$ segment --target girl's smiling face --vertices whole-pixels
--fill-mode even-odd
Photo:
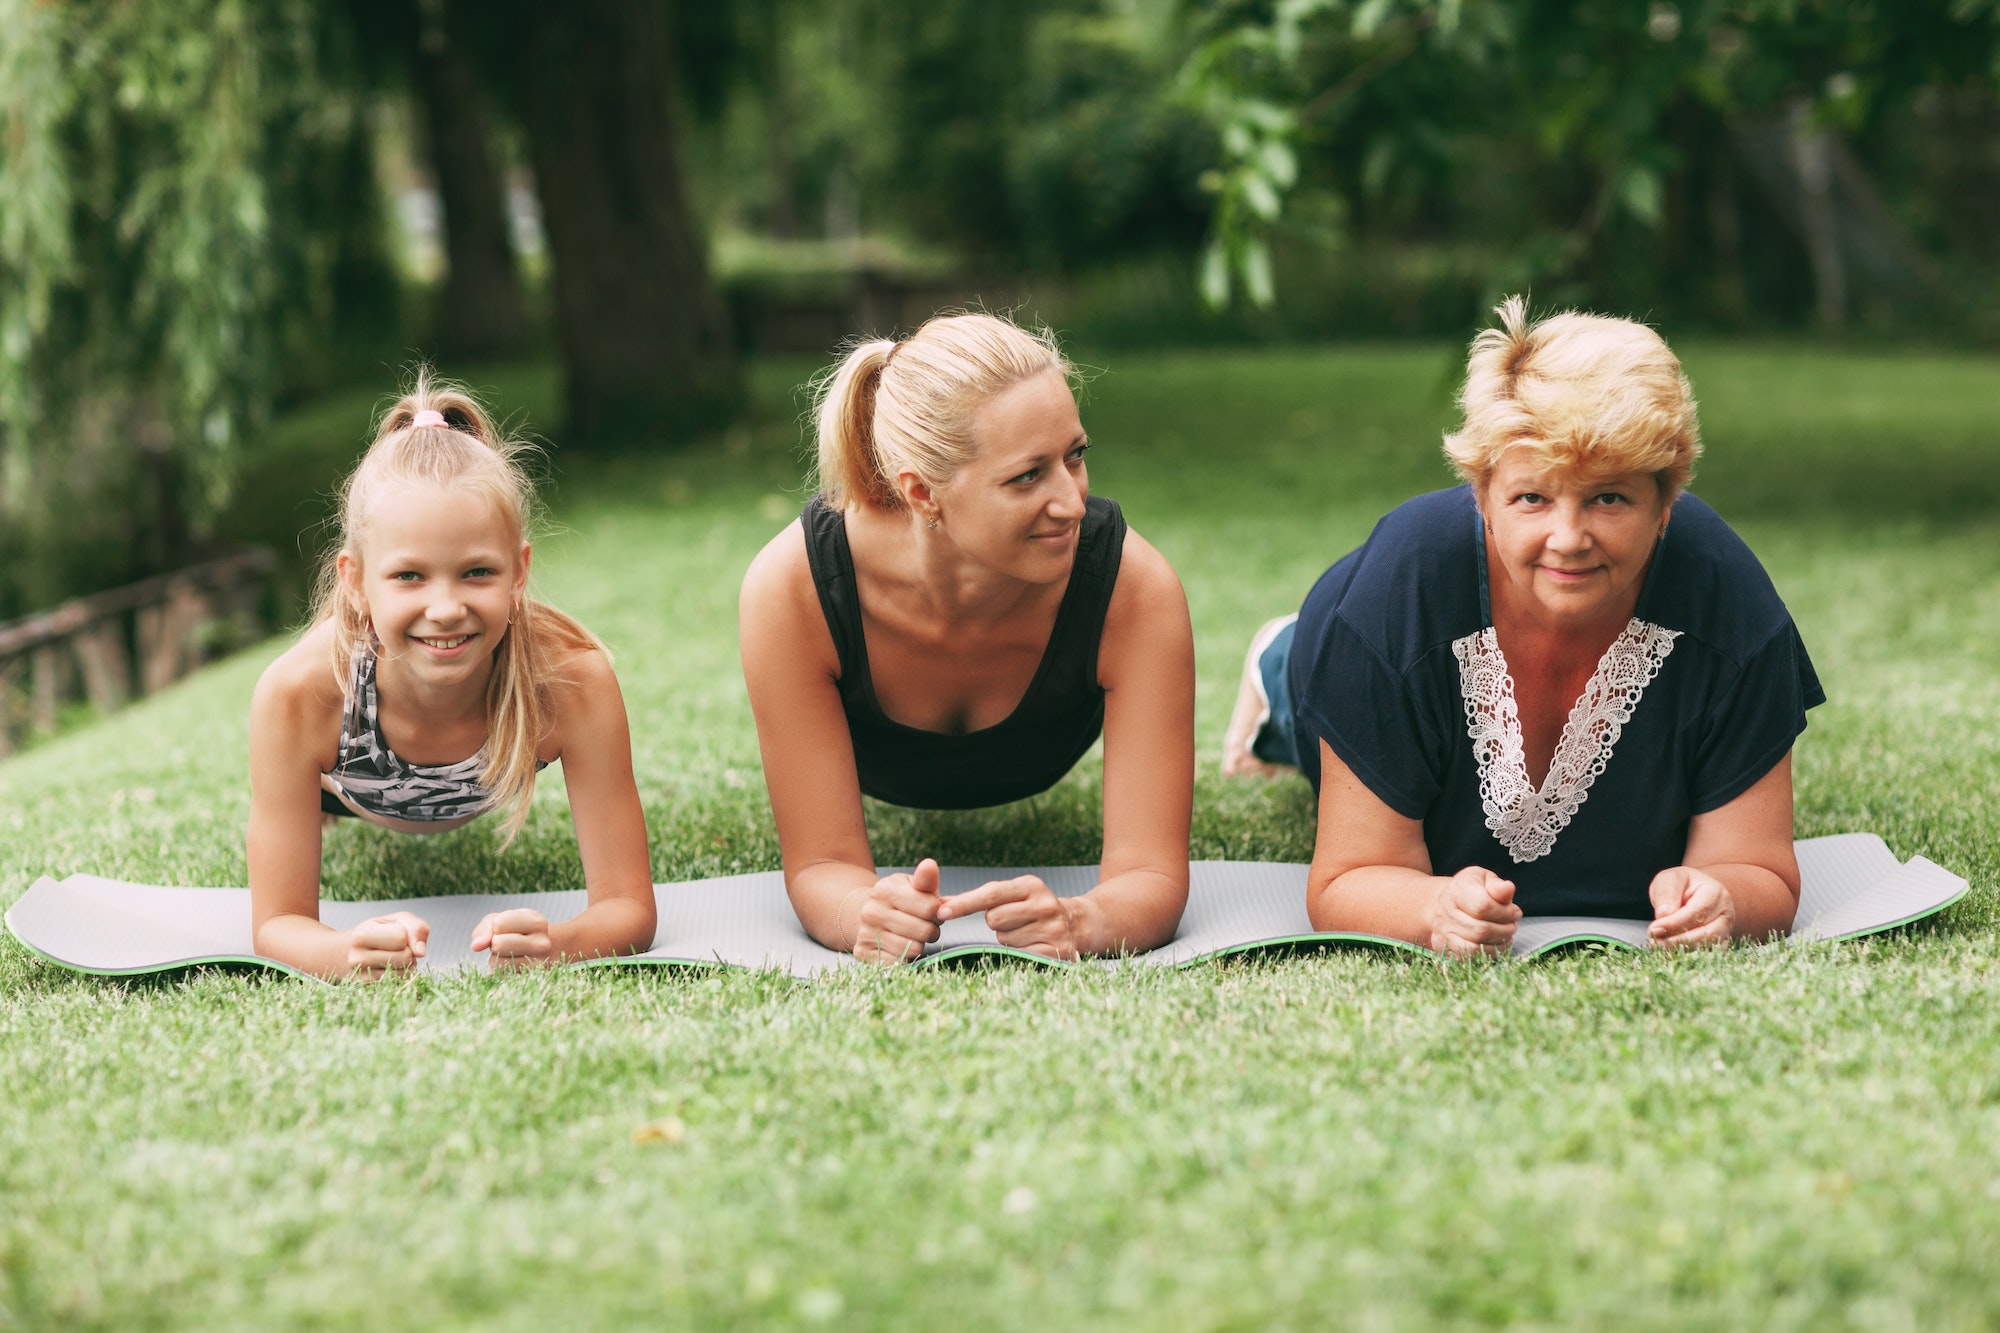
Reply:
[[[382,658],[435,685],[483,684],[527,581],[531,547],[513,532],[491,500],[474,489],[407,483],[385,490],[374,502],[354,552],[341,552],[338,571],[347,594],[372,622]]]
[[[1491,581],[1497,600],[1507,599],[1554,623],[1580,624],[1601,617],[1628,618],[1668,513],[1658,478],[1647,472],[1592,476],[1543,468],[1511,454],[1504,457],[1485,487],[1481,506],[1490,532]]]
[[[1051,583],[1067,578],[1074,561],[1089,488],[1085,455],[1088,445],[1073,395],[1062,373],[1052,370],[1017,383],[982,405],[973,417],[973,431],[981,446],[979,455],[935,491],[935,503],[955,545],[992,569],[1034,583]]]

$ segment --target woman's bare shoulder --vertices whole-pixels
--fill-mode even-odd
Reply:
[[[1178,576],[1163,554],[1135,530],[1128,527],[1125,534],[1120,563],[1109,612],[1110,616],[1131,615],[1145,616],[1149,613],[1163,611],[1186,615],[1185,594]]]
[[[753,559],[743,578],[742,590],[746,606],[753,597],[762,598],[810,585],[811,575],[802,520],[795,520],[771,538]]]
[[[752,561],[742,580],[739,609],[744,627],[759,627],[793,633],[808,629],[820,613],[802,522],[796,520],[773,537]]]

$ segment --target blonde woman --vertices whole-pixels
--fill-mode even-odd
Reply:
[[[1085,433],[1069,383],[1070,368],[1051,338],[983,313],[932,318],[908,340],[862,342],[823,380],[817,412],[819,490],[802,515],[766,546],[743,579],[740,614],[743,663],[793,905],[812,936],[868,962],[914,959],[947,919],[982,912],[1002,942],[1058,959],[1150,948],[1172,937],[1186,900],[1192,781],[1193,652],[1186,598],[1168,562],[1125,524],[1116,503],[1089,494]],[[924,859],[913,874],[877,876],[860,797],[925,808],[962,809],[1019,800],[1052,786],[1101,735],[1104,741],[1103,853],[1097,887],[1065,901],[1031,875],[940,899],[936,862]]]
[[[1790,927],[1798,902],[1790,749],[1823,694],[1795,626],[1756,557],[1710,507],[1684,491],[1700,449],[1695,403],[1677,360],[1654,331],[1628,321],[1569,313],[1531,324],[1518,297],[1474,343],[1461,399],[1465,422],[1445,448],[1465,485],[1405,502],[1315,584],[1297,617],[1269,623],[1254,642],[1225,749],[1226,772],[1296,765],[1319,789],[1319,824],[1307,905],[1316,928],[1384,933],[1455,954],[1504,951],[1522,914],[1650,918],[1652,942],[1665,948],[1765,937]]]
[[[427,951],[429,924],[407,911],[379,917],[342,932],[319,922],[318,898],[322,823],[347,816],[399,832],[424,833],[456,828],[489,811],[501,812],[509,840],[525,820],[539,769],[561,759],[588,890],[587,910],[558,924],[527,908],[488,914],[469,943],[500,968],[645,949],[655,933],[655,912],[643,816],[634,781],[624,707],[607,653],[583,625],[529,595],[531,487],[514,444],[501,438],[473,398],[420,377],[416,387],[382,417],[375,440],[342,490],[340,543],[323,570],[313,626],[261,677],[252,702],[249,870],[257,952],[314,975],[370,977],[410,966]]]

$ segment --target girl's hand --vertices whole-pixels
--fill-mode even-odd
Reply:
[[[1459,958],[1481,954],[1496,955],[1507,951],[1523,913],[1513,901],[1515,884],[1482,867],[1468,866],[1440,884],[1430,908],[1430,947],[1436,952]]]
[[[1657,873],[1648,889],[1656,918],[1648,930],[1653,947],[1675,948],[1726,945],[1733,936],[1736,911],[1734,899],[1725,885],[1708,873],[1690,866],[1674,866]]]
[[[983,912],[1001,944],[1058,959],[1072,960],[1079,956],[1077,925],[1072,905],[1057,897],[1038,876],[1024,875],[1013,879],[993,882],[941,902],[939,920],[947,920]]]
[[[373,980],[388,972],[411,969],[426,952],[429,924],[406,910],[363,921],[348,932],[347,974],[354,979]]]
[[[854,918],[850,948],[857,960],[890,965],[919,958],[925,945],[939,939],[939,870],[936,861],[928,858],[919,863],[912,874],[896,874],[879,880],[872,888],[851,890],[841,912]],[[847,905],[858,900],[858,913]]]
[[[474,929],[471,945],[474,952],[491,950],[491,967],[495,969],[530,966],[550,961],[554,952],[546,916],[532,909],[512,909],[484,916]]]

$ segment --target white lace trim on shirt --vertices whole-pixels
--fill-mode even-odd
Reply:
[[[1559,833],[1569,824],[1607,764],[1619,735],[1681,634],[1634,618],[1606,651],[1569,714],[1541,788],[1537,791],[1527,773],[1523,735],[1512,680],[1495,631],[1491,627],[1454,641],[1468,728],[1478,766],[1485,823],[1518,864],[1535,860],[1550,852]]]

